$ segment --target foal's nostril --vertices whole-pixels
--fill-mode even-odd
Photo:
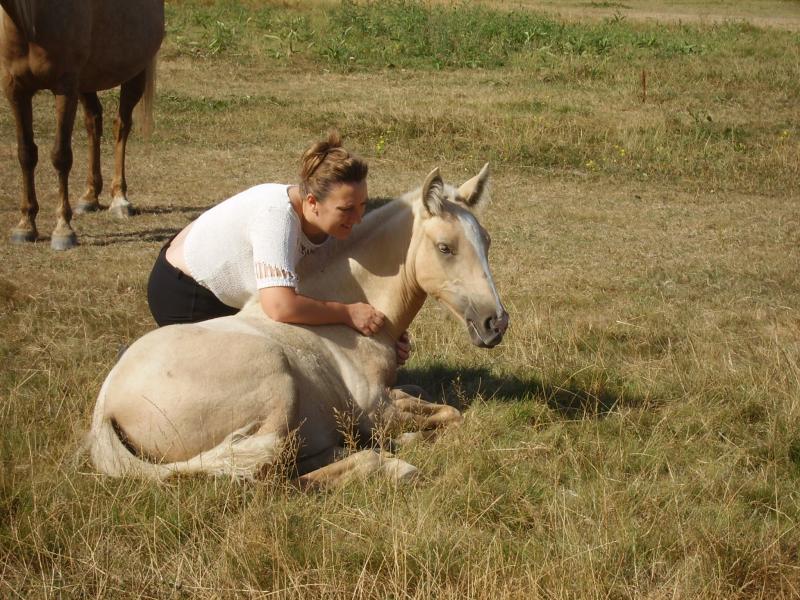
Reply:
[[[487,331],[494,331],[496,328],[496,319],[493,317],[489,317],[485,320],[484,325],[484,330]]]
[[[508,313],[504,310],[501,319],[501,328],[504,333],[508,328],[510,319],[510,318]]]
[[[508,315],[504,310],[501,315],[487,319],[487,323],[488,329],[499,332],[500,333],[504,333],[507,328],[508,324]]]

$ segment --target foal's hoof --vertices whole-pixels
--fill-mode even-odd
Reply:
[[[21,244],[34,242],[38,239],[38,234],[36,230],[15,228],[11,230],[10,239],[11,243],[16,244]]]
[[[419,479],[420,475],[419,470],[411,464],[396,458],[385,459],[382,465],[382,470],[387,477],[392,481],[399,484],[408,484],[413,483]]]
[[[112,202],[109,208],[109,212],[114,219],[126,219],[133,215],[134,213],[132,204],[124,198],[115,198]]]
[[[74,209],[74,214],[83,214],[96,212],[100,210],[101,206],[99,202],[95,199],[93,200],[81,200]]]
[[[73,231],[67,234],[53,234],[51,241],[51,248],[56,251],[61,251],[68,250],[77,246],[78,245],[77,236]]]

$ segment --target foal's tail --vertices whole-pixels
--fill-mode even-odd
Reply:
[[[139,128],[144,138],[149,138],[154,130],[154,119],[153,112],[155,96],[157,61],[158,54],[155,54],[145,69],[145,88],[142,96],[135,108],[135,112],[134,123],[139,123]]]
[[[260,423],[253,423],[231,433],[217,446],[186,461],[170,463],[155,463],[144,460],[133,454],[120,438],[113,419],[105,415],[107,388],[115,372],[112,368],[101,389],[94,412],[89,441],[91,461],[99,472],[112,476],[130,476],[161,480],[178,473],[202,473],[248,479],[255,479],[264,465],[275,461],[280,452],[282,439],[277,434],[253,435]]]

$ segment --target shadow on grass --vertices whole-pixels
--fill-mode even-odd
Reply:
[[[557,386],[546,384],[536,377],[523,378],[513,375],[499,376],[484,368],[452,368],[442,364],[420,369],[403,369],[398,374],[398,385],[409,384],[419,385],[431,394],[435,401],[446,403],[461,409],[467,409],[477,396],[502,402],[543,401],[552,409],[571,418],[600,417],[620,406],[632,407],[642,405],[642,399],[627,392],[615,389],[610,385],[597,390],[589,390],[577,383],[570,383],[565,386]]]
[[[197,215],[213,207],[215,203],[203,206],[154,206],[136,207],[134,210],[134,215],[159,215],[177,213],[197,213]]]
[[[166,228],[158,228],[149,230],[131,232],[109,233],[96,236],[90,236],[82,233],[79,238],[79,245],[100,247],[120,244],[140,242],[165,242],[180,231],[180,229]],[[161,215],[173,213],[193,213],[193,219],[214,205],[204,206],[174,207],[166,206],[150,206],[142,208],[134,208],[133,217],[140,215]],[[370,200],[369,210],[385,205],[393,199],[389,198],[375,198]],[[49,236],[40,236],[37,242],[49,242]]]
[[[145,242],[165,242],[173,236],[178,233],[179,229],[169,228],[158,228],[142,231],[114,233],[108,233],[94,237],[85,235],[80,237],[79,245],[92,246],[108,246],[118,244]]]

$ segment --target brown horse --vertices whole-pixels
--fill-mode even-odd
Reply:
[[[96,92],[121,85],[119,109],[115,125],[115,174],[112,184],[111,214],[122,218],[131,214],[131,205],[126,196],[127,189],[124,166],[126,141],[132,125],[132,110],[143,96],[142,111],[146,127],[150,123],[156,55],[164,34],[164,0],[0,0],[0,71],[3,89],[10,103],[16,122],[18,156],[22,172],[21,221],[11,234],[12,243],[33,242],[38,236],[35,220],[39,208],[34,183],[34,170],[38,161],[38,150],[34,142],[32,122],[32,97],[38,90],[47,89],[55,94],[57,123],[51,159],[58,174],[60,203],[57,213],[57,223],[51,238],[52,249],[63,250],[77,245],[77,238],[70,224],[72,212],[68,196],[68,178],[72,163],[71,137],[78,101],[83,106],[89,141],[89,164],[88,189],[79,201],[77,213],[99,209],[98,196],[102,188],[99,147],[102,130],[102,108]]]

